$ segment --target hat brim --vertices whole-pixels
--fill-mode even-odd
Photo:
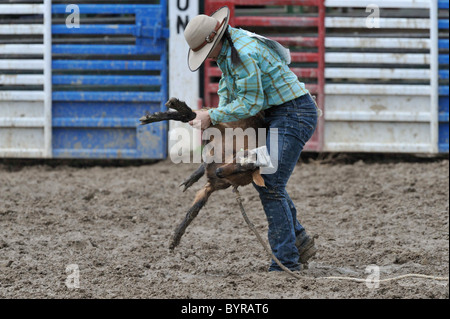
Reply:
[[[224,24],[218,31],[216,36],[213,42],[206,44],[203,48],[196,52],[189,48],[188,57],[188,66],[191,71],[194,72],[198,70],[210,54],[215,48],[219,42],[222,38],[225,31],[228,26],[230,15],[230,9],[226,6],[221,8],[214,12],[211,16],[220,22],[226,19]]]

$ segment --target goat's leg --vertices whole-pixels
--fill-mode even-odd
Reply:
[[[161,112],[157,112],[152,114],[148,114],[140,118],[141,125],[150,124],[148,123],[158,122],[166,120],[172,120],[184,122],[188,122],[196,118],[196,113],[192,111],[192,109],[187,106],[185,102],[180,101],[175,98],[171,98],[166,104],[167,107],[175,110],[176,111]]]
[[[205,164],[202,164],[195,172],[191,174],[191,176],[186,179],[179,187],[184,186],[183,192],[184,192],[191,186],[199,180],[205,173]]]
[[[169,248],[172,250],[180,243],[181,238],[185,232],[186,229],[195,218],[206,203],[209,197],[216,189],[208,182],[202,189],[197,192],[195,199],[191,207],[188,211],[185,218],[182,222],[176,229],[171,241]]]

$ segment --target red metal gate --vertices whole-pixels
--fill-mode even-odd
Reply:
[[[230,26],[239,27],[266,36],[279,42],[283,45],[290,48],[292,59],[291,69],[306,86],[312,95],[316,96],[319,107],[323,110],[324,100],[324,58],[325,48],[324,44],[325,34],[325,11],[324,0],[232,0],[228,1],[218,0],[206,0],[205,5],[205,14],[211,14],[220,7],[228,6],[231,11]],[[204,71],[204,100],[206,106],[217,106],[219,101],[217,94],[219,80],[221,76],[221,70],[209,59],[205,64]],[[309,143],[305,146],[305,150],[314,151],[321,151],[323,143],[323,117],[321,117],[316,132]]]

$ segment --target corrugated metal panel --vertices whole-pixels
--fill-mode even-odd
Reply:
[[[50,6],[50,0],[39,3],[5,4],[0,4],[0,157],[51,157],[51,71],[49,67],[51,60],[51,40],[50,27],[51,23]]]
[[[439,0],[438,5],[439,3],[439,40],[438,44],[439,48],[439,78],[440,82],[439,95],[439,152],[449,152],[449,38],[449,0]]]
[[[167,22],[166,1],[152,1],[153,4],[107,4],[80,4],[81,21],[80,28],[67,28],[65,24],[66,5],[53,2],[53,87],[53,157],[64,158],[147,158],[158,159],[165,158],[167,153],[167,123],[156,123],[146,126],[140,126],[138,119],[147,112],[151,113],[165,109],[164,103],[167,99],[167,56],[166,43],[169,33],[166,27]]]
[[[324,151],[370,152],[406,152],[435,153],[437,140],[437,106],[435,88],[433,81],[435,65],[432,36],[431,0],[412,1],[408,0],[388,1],[383,0],[361,1],[344,1],[326,0],[325,4],[330,10],[324,22],[327,28],[325,60],[326,64],[325,75],[325,137]],[[368,6],[382,8],[382,15],[375,21],[371,16],[371,10],[366,10]],[[377,26],[369,28],[373,22],[377,22]]]
[[[228,1],[206,0],[205,5],[205,13],[210,14],[219,8],[226,5],[231,9],[230,25],[248,30],[271,38],[290,48],[292,59],[291,69],[299,76],[300,81],[304,82],[312,94],[316,96],[319,107],[323,110],[324,92],[324,44],[325,30],[324,26],[325,8],[322,0],[240,0]],[[221,74],[220,70],[210,61],[206,61],[204,71],[204,93],[206,106],[217,106],[219,99],[217,95],[218,85]],[[319,121],[317,131],[305,147],[305,150],[321,151],[323,142],[323,116]]]

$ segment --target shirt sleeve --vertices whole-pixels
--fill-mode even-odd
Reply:
[[[230,98],[229,97],[229,92],[225,82],[225,79],[223,73],[222,76],[219,82],[219,88],[218,92],[219,100],[219,107],[222,107],[229,103]]]
[[[236,99],[226,104],[220,104],[217,108],[209,110],[210,117],[213,125],[222,122],[230,122],[250,117],[255,115],[260,112],[264,104],[264,95],[261,77],[261,71],[257,62],[256,56],[252,54],[241,55],[242,62],[241,65],[236,68],[236,74],[234,75],[236,91],[235,93]]]

